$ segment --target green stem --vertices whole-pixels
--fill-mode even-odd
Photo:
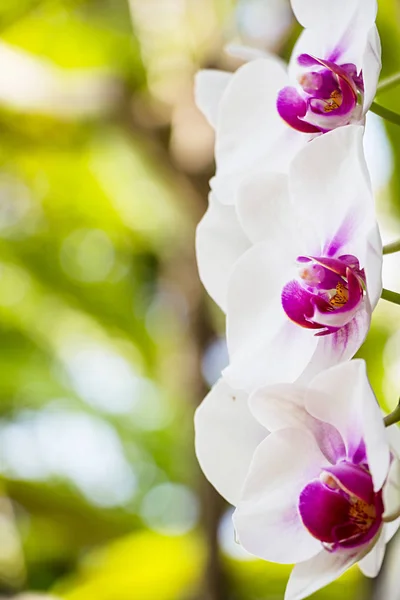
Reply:
[[[400,305],[400,294],[396,292],[394,292],[390,290],[383,289],[381,294],[381,298],[387,301]]]
[[[400,125],[400,114],[397,113],[380,105],[375,102],[373,102],[370,108],[370,111],[376,114],[386,120],[394,124]]]
[[[400,422],[400,401],[399,399],[399,403],[393,412],[388,415],[384,418],[384,422],[386,427],[390,426],[396,423]]]
[[[398,252],[400,251],[400,240],[398,240],[396,241],[391,243],[384,246],[383,249],[383,255],[386,255]]]
[[[397,73],[384,79],[379,82],[377,88],[377,93],[381,93],[387,91],[392,88],[400,84],[400,73]]]

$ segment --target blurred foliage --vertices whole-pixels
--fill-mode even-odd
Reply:
[[[88,556],[77,577],[77,581],[65,582],[59,591],[66,600],[84,600],[88,598],[124,600],[129,597],[136,597],[146,600],[157,598],[161,600],[175,600],[188,585],[193,585],[201,572],[202,557],[203,553],[199,539],[192,537],[177,537],[173,538],[163,537],[150,532],[143,532],[139,534],[120,539],[106,548]]]
[[[291,568],[285,565],[281,565],[271,564],[260,561],[240,562],[231,560],[228,563],[232,579],[231,584],[232,590],[235,590],[239,597],[248,600],[256,600],[263,598],[279,599],[283,598],[287,581],[290,574]],[[339,581],[313,595],[314,600],[334,600],[338,598],[355,599],[362,599],[360,581],[361,577],[356,567],[348,571]]]
[[[199,66],[237,67],[222,51],[224,43],[236,35],[234,0],[130,0],[64,0],[2,0],[0,7],[0,478],[0,595],[33,590],[47,592],[69,600],[176,600],[205,596],[202,581],[210,540],[202,526],[201,513],[208,509],[200,492],[202,485],[194,456],[192,415],[203,391],[199,363],[213,335],[202,322],[208,318],[221,331],[222,317],[200,289],[194,261],[194,228],[206,206],[207,182],[212,172],[212,133],[193,105],[192,78]],[[289,569],[257,561],[234,559],[234,551],[225,548],[222,567],[227,600],[281,599]],[[390,408],[397,392],[395,377],[400,351],[391,325],[398,319],[397,307],[382,306],[362,353],[367,359],[372,382],[383,404]],[[396,0],[380,0],[379,27],[382,35],[385,76],[399,69],[400,24]],[[395,162],[391,184],[377,191],[379,206],[392,231],[399,208],[400,131],[387,126]],[[343,579],[319,594],[315,598],[365,598],[357,570],[351,570]],[[295,25],[283,33],[278,50],[287,58],[299,29]],[[377,99],[395,109],[399,106],[400,88]]]

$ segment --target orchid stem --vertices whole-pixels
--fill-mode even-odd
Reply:
[[[378,84],[377,89],[377,93],[381,93],[386,91],[400,84],[400,73],[397,73],[393,75],[385,78],[381,80]]]
[[[400,251],[400,240],[398,240],[396,241],[391,243],[384,246],[383,249],[383,255],[386,255],[398,252]]]
[[[396,292],[389,290],[383,289],[381,294],[381,298],[387,301],[391,302],[395,304],[400,305],[400,294]]]
[[[380,105],[375,102],[373,102],[370,107],[370,111],[376,114],[381,117],[385,120],[397,125],[400,125],[400,114],[397,113]]]
[[[400,401],[399,399],[399,403],[393,412],[388,415],[384,418],[384,423],[386,427],[390,426],[400,421]]]

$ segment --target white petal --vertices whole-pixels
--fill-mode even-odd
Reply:
[[[251,393],[258,388],[267,385],[271,385],[281,382],[293,382],[297,380],[305,369],[314,354],[318,339],[313,334],[312,330],[305,329],[286,319],[277,330],[275,328],[280,316],[278,309],[269,311],[268,320],[264,328],[258,331],[254,330],[252,338],[248,338],[241,348],[232,356],[230,364],[224,371],[224,376],[232,384]]]
[[[295,43],[289,63],[288,70],[289,75],[292,85],[296,85],[301,75],[309,71],[310,68],[299,65],[298,58],[301,54],[307,54],[319,58],[329,60],[333,54],[335,56],[339,45],[341,51],[334,62],[340,65],[351,63],[357,67],[357,72],[361,71],[365,61],[368,36],[368,29],[351,29],[351,35],[347,35],[346,45],[339,42],[341,34],[340,30],[330,27],[328,30],[320,28],[314,29],[305,29],[300,35]],[[362,114],[360,120],[362,120]]]
[[[292,221],[291,216],[294,209],[291,205],[288,187],[288,178],[285,174],[267,173],[254,176],[242,184],[238,190],[237,207],[238,216],[245,233],[253,243],[270,239],[271,233],[286,231],[285,238],[289,235],[288,228],[288,221]],[[295,223],[293,222],[293,235],[295,235]]]
[[[366,283],[368,295],[372,310],[374,310],[381,296],[382,290],[382,267],[383,261],[382,246],[382,242],[379,229],[376,223],[371,230],[367,233],[366,238],[367,244],[363,255],[363,251],[362,247],[358,252],[358,257],[364,267],[366,278]]]
[[[228,347],[231,358],[238,352],[245,356],[253,356],[252,348],[264,347],[275,341],[276,335],[289,322],[281,304],[281,297],[283,286],[296,276],[298,269],[296,259],[303,247],[301,239],[293,233],[295,221],[294,211],[284,202],[280,204],[270,197],[265,183],[268,178],[255,176],[254,180],[246,182],[240,191],[242,208],[248,200],[250,207],[253,195],[257,195],[261,204],[264,193],[265,211],[269,213],[269,219],[264,217],[264,226],[265,240],[253,246],[238,260],[233,269],[228,288],[227,317],[227,327]],[[247,228],[255,235],[255,226],[250,227],[250,216],[246,221]]]
[[[304,69],[297,64],[298,55],[305,53],[321,58],[330,59],[332,55],[336,55],[335,62],[341,65],[349,63],[354,64],[359,72],[367,68],[367,94],[376,74],[376,61],[371,56],[373,52],[378,56],[378,47],[375,40],[371,35],[371,30],[374,25],[377,9],[376,0],[339,0],[345,9],[337,9],[337,2],[328,9],[326,7],[328,0],[316,3],[312,0],[292,0],[303,23],[307,22],[306,29],[299,37],[294,47],[289,67],[290,78],[293,82],[297,81],[297,77]]]
[[[394,459],[391,464],[388,476],[383,489],[383,495],[384,513],[383,518],[388,521],[393,521],[400,517],[400,460]]]
[[[308,137],[293,130],[282,120],[277,111],[276,104],[278,91],[289,84],[288,76],[279,59],[266,58],[252,61],[237,70],[221,101],[217,130],[216,149],[217,175],[212,182],[212,186],[220,201],[227,204],[235,202],[237,187],[243,179],[251,174],[264,170],[283,172],[287,171],[289,162],[299,148],[307,142]]]
[[[400,526],[400,518],[396,519],[396,520],[389,523],[385,523],[384,526],[384,531],[386,544],[390,541],[397,532]]]
[[[367,297],[364,301],[365,305],[364,307],[366,312],[358,315],[358,319],[356,323],[358,327],[358,336],[360,339],[359,347],[355,347],[353,354],[347,354],[350,359],[359,348],[363,342],[369,329],[371,312],[375,309],[381,296],[382,290],[382,269],[383,263],[382,242],[378,225],[374,213],[368,214],[368,209],[364,212],[361,206],[357,209],[361,219],[358,220],[358,225],[354,220],[354,228],[349,242],[339,251],[344,254],[352,254],[358,258],[361,266],[365,272],[366,279]],[[364,331],[364,338],[361,336]]]
[[[300,560],[306,560],[320,552],[320,542],[313,538],[302,524],[297,508],[299,494],[308,481],[318,475],[321,468],[327,464],[312,435],[299,429],[284,429],[271,434],[258,448],[254,456],[243,490],[242,497],[234,516],[234,521],[240,542],[247,551],[268,561],[290,564]]]
[[[368,33],[367,42],[365,52],[363,59],[363,68],[362,66],[364,85],[364,106],[363,104],[364,113],[368,110],[375,97],[381,69],[381,45],[378,31],[375,24]]]
[[[222,378],[214,387],[197,410],[195,416],[195,422],[196,436],[195,441],[196,453],[201,467],[206,477],[224,498],[235,506],[239,500],[241,491],[252,457],[257,446],[265,437],[268,433],[256,420],[250,413],[247,403],[247,395],[229,387]]]
[[[396,513],[396,508],[400,499],[400,486],[398,478],[399,474],[398,472],[400,457],[400,428],[396,425],[392,425],[386,429],[392,454],[394,455],[395,459],[392,463],[388,478],[383,490],[384,498],[385,513],[391,514],[392,518]],[[400,517],[390,522],[384,524],[385,535],[385,540],[387,544],[397,532],[400,526]]]
[[[297,39],[292,52],[288,67],[288,71],[292,86],[297,84],[299,75],[306,70],[298,64],[298,57],[302,54],[308,54],[319,58],[323,58],[330,54],[332,49],[330,46],[335,44],[337,36],[336,32],[333,32],[334,40],[331,40],[332,35],[328,35],[328,40],[324,31],[311,29],[304,29]]]
[[[271,432],[288,428],[293,428],[305,430],[313,435],[322,453],[332,464],[336,463],[337,458],[343,446],[343,441],[335,429],[310,415],[305,408],[306,388],[293,384],[280,384],[259,389],[250,396],[249,403],[251,412],[260,423]]]
[[[232,77],[232,73],[216,70],[202,70],[196,74],[195,81],[195,100],[198,107],[207,119],[212,127],[215,128],[217,123],[220,101]]]
[[[386,545],[385,537],[384,528],[383,528],[375,544],[369,553],[357,563],[363,574],[368,577],[372,578],[377,576],[381,568],[383,561],[385,553]]]
[[[283,241],[277,241],[278,236],[285,235],[285,231],[276,229],[267,241],[254,245],[236,262],[229,280],[227,310],[227,326],[228,346],[231,357],[238,351],[243,351],[243,346],[250,342],[256,345],[265,344],[266,336],[272,337],[288,320],[281,305],[281,295],[284,285],[297,274],[296,258],[298,254],[290,248],[288,239],[288,247],[279,247]]]
[[[255,391],[249,398],[249,406],[252,413],[261,424],[271,432],[287,428],[297,428],[304,429],[309,419],[314,419],[307,412],[305,408],[305,400],[306,388],[298,386],[294,384],[279,384],[261,388]]]
[[[285,595],[285,600],[301,600],[327,585],[339,577],[358,560],[359,553],[355,550],[344,552],[329,552],[324,550],[315,557],[307,561],[299,563],[294,568],[289,579]]]
[[[271,55],[263,50],[253,47],[234,44],[228,44],[225,48],[225,52],[232,57],[240,59],[246,62],[248,62],[262,58],[265,58]],[[283,60],[281,65],[284,65]]]
[[[363,143],[363,127],[353,125],[339,128],[313,140],[297,154],[290,167],[290,189],[294,200],[302,211],[304,219],[313,224],[320,234],[321,250],[334,240],[341,243],[341,253],[354,253],[354,245],[366,231],[370,231],[376,222],[373,199],[368,171],[364,156]]]
[[[377,198],[381,190],[387,186],[393,174],[394,168],[394,160],[391,147],[388,140],[383,118],[369,111],[365,117],[364,149],[367,164],[371,179],[373,191]]]
[[[326,369],[349,360],[353,357],[360,348],[364,342],[370,327],[371,319],[371,311],[366,300],[353,319],[346,325],[333,334],[319,337],[315,352],[310,360],[307,368],[304,372],[301,377],[300,383],[306,384],[319,373]]]
[[[377,8],[377,4],[376,0],[337,0],[333,3],[329,0],[301,0],[291,0],[293,10],[298,21],[305,27],[329,31],[334,30],[341,33],[350,26],[354,27],[365,27],[370,28],[376,17]]]
[[[365,442],[367,458],[375,490],[381,489],[388,473],[390,456],[387,436],[380,409],[367,378],[365,361],[360,360],[353,360],[322,372],[310,383],[309,390],[306,396],[306,408],[313,416],[331,424],[339,431],[346,445],[347,450],[351,454],[356,450],[361,440]]]
[[[400,460],[400,428],[395,424],[388,427],[386,431],[388,436],[390,446],[393,454]]]
[[[239,257],[246,251],[250,244],[243,231],[238,221],[234,207],[223,205],[211,194],[208,209],[197,228],[196,237],[196,249],[198,266],[200,277],[207,291],[217,304],[225,311],[228,282],[233,266]]]

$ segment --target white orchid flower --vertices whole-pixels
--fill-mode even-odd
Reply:
[[[197,251],[200,274],[207,289],[227,312],[227,335],[230,364],[224,372],[227,380],[233,387],[250,392],[260,386],[281,382],[292,382],[301,377],[308,378],[327,367],[351,359],[363,343],[370,326],[371,314],[381,295],[382,246],[375,215],[373,198],[362,146],[363,127],[353,125],[337,129],[315,140],[300,151],[291,164],[288,176],[281,174],[255,174],[240,186],[236,211],[213,200],[198,230]]]
[[[283,384],[262,388],[251,395],[249,400],[240,398],[240,410],[236,406],[237,399],[221,392],[217,386],[196,413],[196,449],[200,463],[211,482],[226,498],[237,506],[234,521],[239,542],[249,552],[268,561],[290,564],[296,563],[287,587],[285,600],[301,600],[335,579],[357,561],[364,575],[376,577],[382,563],[386,544],[398,529],[400,522],[400,432],[396,426],[385,429],[381,412],[369,384],[364,361],[356,360],[329,369],[319,374],[306,386]],[[265,427],[263,436],[257,425]]]
[[[273,172],[286,172],[291,159],[310,140],[336,128],[353,123],[362,124],[375,95],[381,67],[381,50],[379,37],[375,24],[377,9],[377,0],[340,0],[334,3],[326,0],[292,0],[292,7],[299,21],[305,28],[295,46],[288,67],[279,59],[270,55],[260,58],[259,52],[233,75],[224,72],[207,70],[198,74],[196,85],[197,104],[216,130],[216,175],[210,185],[223,204],[235,204],[239,184],[249,173],[267,169]]]

